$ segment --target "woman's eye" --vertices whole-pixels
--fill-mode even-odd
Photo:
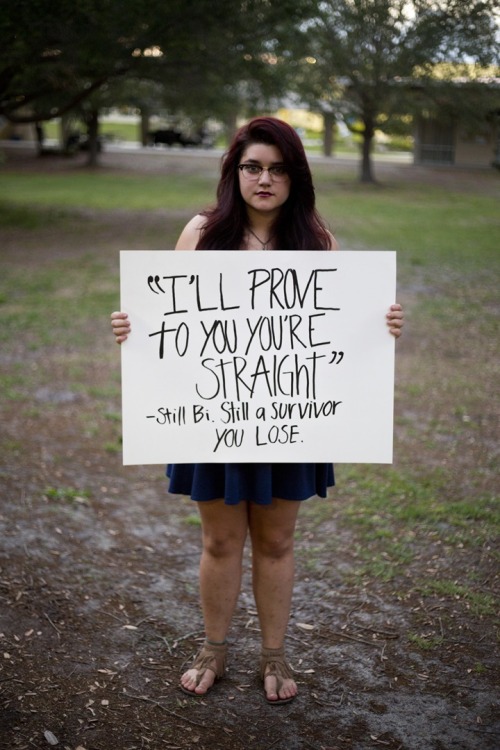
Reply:
[[[271,171],[273,175],[282,176],[286,174],[286,167],[282,166],[274,166],[276,167],[272,167],[270,171]]]
[[[260,167],[252,165],[247,165],[246,167],[246,171],[250,174],[255,175],[260,173]]]

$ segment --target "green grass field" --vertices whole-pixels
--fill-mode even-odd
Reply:
[[[170,210],[189,209],[195,210],[209,200],[213,189],[213,178],[192,176],[181,179],[167,179],[163,176],[155,175],[142,176],[124,175],[116,175],[107,173],[55,174],[27,175],[23,174],[5,175],[0,173],[0,191],[9,196],[8,204],[4,204],[0,214],[0,220],[8,221],[8,208],[10,204],[16,211],[20,206],[29,207],[43,207],[53,210],[87,208],[106,210],[121,209],[147,212],[162,209]],[[17,214],[14,222],[22,218]]]
[[[498,261],[498,197],[435,187],[425,184],[403,183],[380,189],[361,186],[353,179],[334,178],[326,167],[316,167],[315,179],[319,210],[343,242],[351,247],[367,247],[397,250],[402,253],[404,261],[415,265],[466,264],[470,268]],[[43,214],[51,221],[61,211],[82,208],[98,209],[104,211],[117,209],[150,212],[158,209],[195,211],[213,201],[214,181],[212,171],[204,175],[201,169],[199,175],[124,175],[105,172],[24,174],[0,173],[0,193],[10,197],[0,202],[0,226],[24,224],[43,221]],[[47,209],[49,213],[40,213],[39,208]]]

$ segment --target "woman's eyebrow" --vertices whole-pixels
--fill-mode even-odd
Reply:
[[[262,166],[262,164],[260,160],[252,159],[246,159],[243,163],[253,164],[257,165]],[[278,161],[274,162],[271,162],[271,166],[275,166],[284,165],[284,161]]]

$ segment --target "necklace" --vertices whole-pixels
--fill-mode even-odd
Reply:
[[[264,241],[257,236],[252,230],[250,227],[247,227],[248,231],[262,246],[261,250],[268,250],[270,244],[274,238],[274,236],[270,236],[267,241]]]

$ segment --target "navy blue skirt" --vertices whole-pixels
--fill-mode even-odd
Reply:
[[[166,473],[170,480],[169,493],[188,495],[195,501],[205,501],[223,498],[226,504],[235,505],[242,501],[251,501],[261,505],[270,505],[273,498],[293,500],[304,500],[313,496],[326,497],[328,488],[334,486],[334,472],[332,464],[301,463],[288,464],[274,463],[252,464],[243,463],[229,464],[168,464]]]

